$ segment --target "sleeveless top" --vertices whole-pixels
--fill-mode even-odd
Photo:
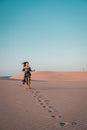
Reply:
[[[25,68],[25,72],[24,76],[26,77],[30,77],[31,75],[30,71],[32,71],[30,66],[29,68]]]

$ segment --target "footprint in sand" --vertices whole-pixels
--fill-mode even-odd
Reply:
[[[39,102],[42,102],[40,101],[42,100],[38,99]]]
[[[52,118],[57,119],[59,118],[55,115],[51,115]]]
[[[70,125],[70,124],[74,126],[78,124],[75,122],[60,122],[60,126],[63,126]]]
[[[48,107],[53,109],[53,106],[48,106]]]
[[[71,125],[76,125],[77,123],[73,121],[72,123],[71,121]]]
[[[46,110],[50,113],[52,113],[54,114],[50,116],[55,119],[60,119],[62,116],[61,115],[57,116],[57,113],[54,112],[58,112],[58,111],[54,109],[54,107],[49,104],[49,100],[45,99],[43,99],[42,94],[41,96],[39,91],[33,91],[31,92],[35,95],[32,95],[36,98],[37,98],[38,101],[43,108],[48,109]],[[60,122],[60,126],[65,126],[70,123],[66,122]],[[73,122],[72,125],[74,124]]]
[[[43,106],[43,108],[46,108],[46,106]]]
[[[70,124],[67,122],[60,122],[60,126],[65,126]]]
[[[43,105],[43,103],[40,103],[40,105]]]
[[[63,115],[58,115],[58,111],[54,109],[54,107],[50,105],[49,101],[50,103],[50,101],[46,99],[43,98],[41,94],[40,96],[40,92],[36,90],[32,90],[31,93],[32,91],[33,97],[37,98],[38,101],[43,108],[47,109],[48,112],[51,113],[51,118],[58,120],[63,117],[61,116]],[[61,122],[59,123],[61,127],[69,125],[69,124],[74,126],[78,124],[77,123],[73,121],[74,122]]]

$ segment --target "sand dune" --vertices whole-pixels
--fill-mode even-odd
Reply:
[[[87,96],[87,72],[67,72],[69,73],[63,72],[32,72],[32,74],[31,89],[27,90],[26,89],[26,83],[24,86],[20,80],[23,78],[23,74],[13,76],[12,79],[21,79],[19,80],[0,79],[0,126],[0,130],[87,130],[87,100],[86,102]]]
[[[87,72],[50,72],[42,71],[38,71],[36,72],[32,72],[32,80],[43,80],[50,81],[48,80],[53,81],[69,81],[67,80],[71,81],[69,80],[74,81],[87,81]],[[10,78],[14,79],[23,79],[23,74],[18,74],[20,75],[15,75]]]

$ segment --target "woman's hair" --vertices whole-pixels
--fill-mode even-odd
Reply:
[[[25,64],[30,62],[27,61],[22,63],[23,65],[23,67],[22,71],[25,71],[25,68],[24,67],[27,65]]]
[[[30,63],[27,61],[22,63],[24,68],[26,65],[26,63]]]

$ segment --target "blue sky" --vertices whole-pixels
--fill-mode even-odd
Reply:
[[[37,71],[78,71],[87,70],[87,0],[0,0],[0,75],[12,75],[16,74],[21,73],[22,66],[21,63],[26,60],[30,62],[31,67]]]

